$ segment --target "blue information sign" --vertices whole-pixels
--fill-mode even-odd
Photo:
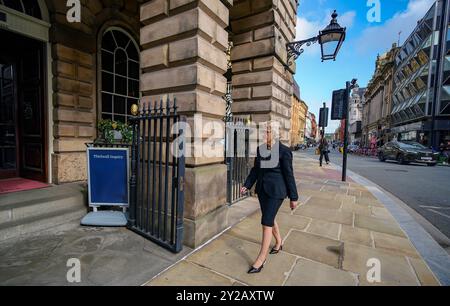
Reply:
[[[120,206],[124,207],[129,205],[129,153],[128,149],[116,148],[88,148],[87,152],[88,166],[88,176],[89,202],[90,206],[98,207],[99,206]]]

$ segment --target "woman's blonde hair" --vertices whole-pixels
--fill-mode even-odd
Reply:
[[[280,131],[281,124],[280,121],[273,119],[272,120],[260,123],[260,128],[262,128],[262,132],[266,135],[267,135],[267,133],[270,129],[271,135],[271,140],[272,142],[277,141],[281,138]]]

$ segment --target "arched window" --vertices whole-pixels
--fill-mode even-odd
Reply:
[[[136,44],[129,34],[118,28],[111,28],[105,32],[102,38],[101,47],[101,117],[103,119],[110,119],[114,121],[127,122],[130,115],[131,105],[138,104],[139,94],[139,51]]]
[[[1,4],[7,7],[25,14],[39,19],[42,19],[42,15],[38,1],[39,0],[0,0],[0,4]]]

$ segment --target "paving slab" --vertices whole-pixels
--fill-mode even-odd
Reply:
[[[356,197],[356,203],[360,205],[362,205],[374,207],[383,207],[383,206],[376,198],[370,197]]]
[[[25,237],[13,244],[6,242],[0,244],[0,250],[8,249],[8,251],[3,251],[0,257],[0,285],[46,285],[57,286],[128,285],[140,286],[152,277],[171,265],[191,251],[189,248],[185,248],[181,254],[174,254],[135,234],[123,228],[99,228],[81,227],[75,224],[70,231],[48,231]],[[75,284],[68,283],[66,276],[68,271],[67,261],[72,258],[80,260],[81,266],[81,283]],[[8,248],[14,244],[14,248]]]
[[[269,257],[265,267],[262,272],[256,275],[249,275],[247,272],[259,252],[260,247],[258,244],[234,237],[225,233],[224,235],[209,244],[202,249],[188,258],[188,260],[202,266],[213,270],[237,280],[245,284],[256,286],[279,286],[284,283],[296,259],[296,257],[285,252],[281,252],[276,256]]]
[[[149,286],[204,286],[206,283],[210,286],[230,286],[235,285],[236,281],[218,274],[208,269],[188,261],[184,260],[173,267],[155,279],[146,284]]]
[[[355,228],[351,226],[345,225],[344,226],[343,224],[341,233],[340,240],[346,242],[352,242],[356,244],[359,244],[371,247],[373,246],[373,243],[370,231],[366,229],[359,228]]]
[[[258,243],[261,241],[262,233],[262,228],[260,218],[256,218],[252,217],[253,218],[248,218],[238,224],[230,229],[227,233],[228,234],[236,237],[242,239],[256,243]],[[282,227],[280,230],[282,236],[287,235],[289,229]],[[272,244],[274,243],[274,239],[272,239]]]
[[[414,270],[422,286],[438,286],[440,285],[436,278],[429,268],[422,259],[416,258],[408,258],[408,259]]]
[[[372,200],[378,202],[377,198],[369,191],[366,188],[364,191],[364,188],[361,192],[361,199],[366,200],[366,199],[372,201]]]
[[[392,251],[396,253],[418,258],[420,257],[416,250],[409,240],[409,239],[405,238],[377,232],[371,232],[374,239],[374,246],[377,248],[384,249],[390,251]]]
[[[314,190],[303,189],[303,188],[304,187],[300,186],[301,193],[307,196],[311,197],[315,197],[323,199],[332,200],[336,199],[334,194],[320,191]]]
[[[340,208],[342,204],[340,201],[333,200],[320,198],[316,196],[312,196],[308,201],[306,205],[311,206],[318,207],[316,208],[332,209],[336,209],[336,210],[340,209]]]
[[[341,242],[328,238],[293,230],[289,235],[284,244],[284,250],[288,253],[313,260],[317,262],[323,263],[336,268],[339,268],[339,251],[341,247]]]
[[[286,282],[285,286],[356,286],[358,283],[357,275],[342,270],[336,269],[331,266],[300,258],[297,261],[294,268]]]
[[[365,285],[408,286],[415,286],[420,285],[415,274],[408,262],[405,256],[396,256],[381,250],[351,243],[345,243],[344,247],[343,268],[344,270],[359,274],[360,285]],[[367,266],[370,259],[378,259],[381,265],[381,282],[372,284],[368,282],[367,277],[370,267]]]
[[[406,238],[406,236],[402,230],[396,222],[392,220],[389,220],[372,217],[365,216],[356,214],[354,223],[355,227],[363,228],[371,230],[377,232],[384,233]]]
[[[349,212],[345,212],[337,210],[321,208],[310,205],[307,204],[298,208],[294,213],[296,215],[322,220],[330,222],[351,225],[353,224],[353,214]]]
[[[368,216],[372,216],[372,211],[370,207],[357,204],[356,203],[344,202],[342,205],[341,210],[345,212],[349,212],[354,213],[361,215]]]
[[[382,207],[370,207],[371,213],[373,217],[384,219],[392,220],[396,221],[395,220],[388,210],[386,208]]]
[[[336,200],[340,201],[345,204],[345,203],[350,204],[355,203],[356,201],[356,197],[354,196],[343,194],[336,194],[335,199]]]
[[[336,240],[340,239],[339,238],[340,231],[341,227],[341,224],[328,222],[323,220],[313,219],[311,223],[308,227],[307,232],[310,233],[321,236],[330,238]]]

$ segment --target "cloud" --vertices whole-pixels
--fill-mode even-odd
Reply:
[[[382,25],[369,27],[363,31],[361,36],[357,40],[357,50],[361,53],[365,53],[374,49],[381,50],[385,49],[388,50],[392,45],[392,44],[397,42],[399,37],[399,32],[402,32],[401,37],[401,43],[405,40],[417,25],[417,21],[424,17],[427,12],[435,1],[436,0],[410,0],[406,9],[406,10],[396,13],[393,17],[389,19]]]
[[[297,19],[296,40],[302,40],[310,38],[318,35],[319,31],[323,30],[330,22],[331,14],[329,9],[322,15],[324,16],[322,20],[311,20],[307,18],[298,16]],[[338,19],[339,24],[343,27],[351,28],[353,26],[356,16],[356,11],[349,11],[339,16]],[[316,55],[320,50],[317,44],[316,46],[306,47],[304,55]]]

